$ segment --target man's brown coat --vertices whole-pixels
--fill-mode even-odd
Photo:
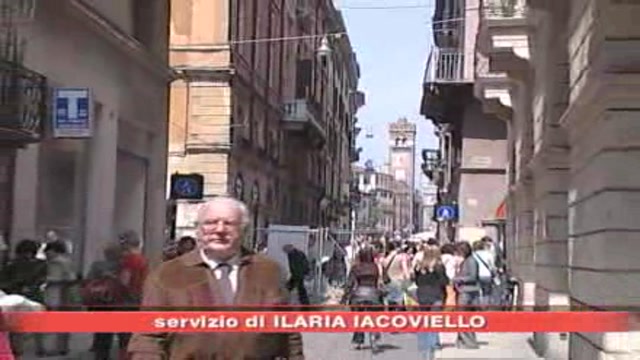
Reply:
[[[162,359],[179,360],[220,360],[279,359],[300,360],[304,359],[300,333],[285,334],[249,333],[213,333],[156,333],[134,334],[129,344],[129,350],[132,360],[158,360]],[[209,310],[222,304],[218,289],[218,282],[212,271],[204,261],[198,251],[193,251],[180,257],[164,263],[149,275],[146,284],[142,306],[142,310],[188,311],[195,310]],[[263,256],[244,251],[239,265],[238,282],[234,304],[254,306],[264,310],[277,310],[274,305],[287,304],[288,294],[283,284],[281,270],[279,264]]]

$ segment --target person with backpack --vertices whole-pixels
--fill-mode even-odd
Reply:
[[[372,247],[367,247],[360,250],[357,255],[356,261],[349,272],[344,294],[340,303],[350,305],[352,311],[371,311],[373,306],[380,308],[383,303],[383,296],[381,286],[381,266],[375,262],[375,252]],[[365,332],[354,332],[351,341],[355,346],[357,350],[360,350],[365,342]],[[370,333],[371,340],[372,351],[377,352],[377,346],[381,333]]]
[[[104,259],[93,263],[82,287],[82,295],[84,304],[87,306],[89,311],[117,311],[125,302],[127,294],[127,288],[120,282],[119,277],[121,269],[122,249],[119,244],[115,243],[106,247],[103,252]],[[115,334],[111,333],[94,333],[92,351],[94,352],[96,360],[111,359],[111,350]],[[128,334],[117,334],[119,347],[122,352],[126,348],[128,339]]]
[[[481,305],[486,306],[495,305],[494,297],[495,287],[498,283],[499,280],[494,258],[493,254],[484,241],[477,241],[473,243],[473,253],[472,255],[475,259],[478,265],[478,272],[479,284],[481,288]]]
[[[481,292],[478,273],[479,267],[476,257],[473,256],[473,251],[471,245],[467,242],[463,241],[456,244],[456,250],[463,259],[458,272],[452,280],[456,289],[457,297],[457,305],[460,311],[477,311],[480,304]],[[463,349],[479,349],[479,344],[477,340],[476,333],[470,332],[459,332],[456,344],[457,347]]]
[[[61,240],[47,243],[44,249],[47,266],[47,275],[46,284],[44,290],[44,301],[48,310],[65,311],[73,311],[78,309],[79,302],[77,290],[78,290],[78,275],[75,271],[68,244]],[[45,353],[46,356],[65,356],[70,352],[71,338],[69,333],[53,333],[51,334],[45,334],[45,348],[49,343],[50,347]]]
[[[296,290],[298,295],[299,301],[301,305],[309,305],[310,301],[308,295],[304,282],[306,277],[311,274],[311,267],[306,255],[300,250],[289,244],[288,244],[283,247],[283,251],[287,254],[290,275],[287,284],[287,288],[289,291]]]
[[[386,300],[389,310],[394,311],[402,310],[404,303],[404,294],[411,282],[411,258],[405,251],[395,244],[389,243],[387,248],[389,252],[382,262],[382,271],[383,281],[387,293]]]

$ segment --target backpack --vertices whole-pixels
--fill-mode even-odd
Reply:
[[[80,291],[83,302],[86,306],[103,305],[110,305],[122,303],[125,299],[127,292],[127,288],[116,279],[112,277],[105,276],[105,277],[87,280],[82,286]]]

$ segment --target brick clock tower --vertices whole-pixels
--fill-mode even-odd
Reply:
[[[415,184],[415,151],[416,125],[410,122],[405,118],[402,118],[389,124],[389,152],[390,160],[389,162],[391,175],[398,181],[402,181],[406,183],[410,190],[410,204],[414,204]],[[410,225],[412,228],[414,224],[413,205],[410,205]]]

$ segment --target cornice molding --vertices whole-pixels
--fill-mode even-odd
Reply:
[[[585,76],[582,87],[578,94],[571,100],[566,110],[559,120],[559,124],[565,129],[580,128],[587,125],[609,107],[618,107],[617,104],[624,101],[636,102],[640,95],[640,73],[632,74],[624,73],[616,74],[614,73],[604,74],[595,70],[588,70]]]
[[[169,67],[168,62],[164,62],[157,56],[151,53],[134,38],[130,35],[124,32],[100,14],[92,7],[82,0],[69,0],[68,5],[76,17],[92,28],[104,39],[110,42],[118,48],[122,54],[135,61],[138,65],[151,73],[167,82],[173,81],[176,77],[175,72]]]

